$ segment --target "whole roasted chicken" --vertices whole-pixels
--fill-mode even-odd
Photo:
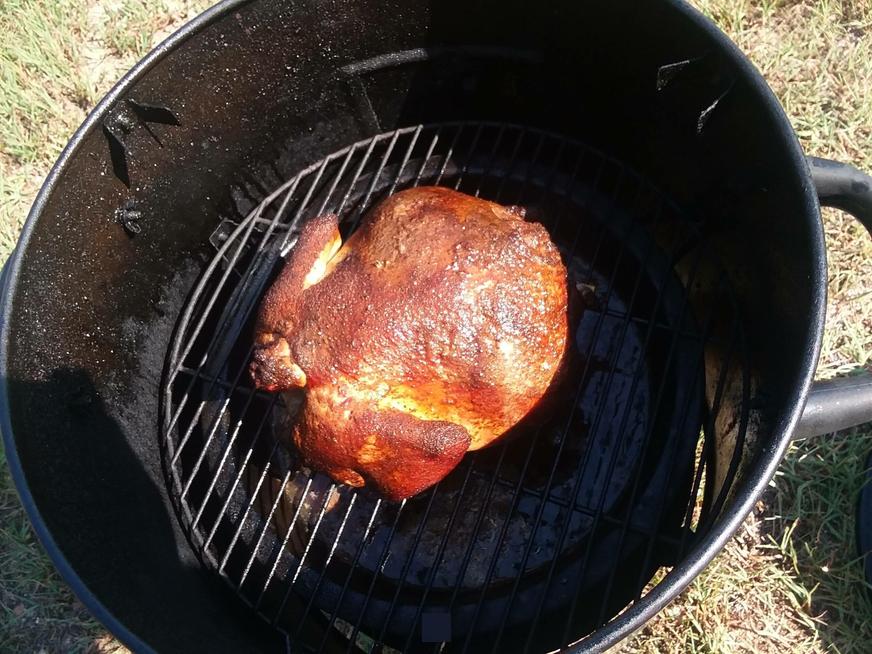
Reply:
[[[490,445],[536,406],[555,377],[566,350],[568,334],[566,269],[544,226],[524,220],[523,209],[507,207],[441,187],[420,187],[396,193],[371,209],[357,231],[342,245],[336,215],[321,215],[306,223],[282,271],[266,294],[258,313],[251,373],[257,388],[277,392],[305,388],[305,399],[290,435],[306,463],[327,473],[338,482],[356,486],[370,484],[389,500],[408,498],[440,480],[455,467],[466,452]]]

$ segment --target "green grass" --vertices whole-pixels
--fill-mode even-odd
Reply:
[[[95,96],[74,63],[81,58],[83,36],[86,32],[82,9],[73,3],[42,3],[35,0],[5,0],[0,6],[0,32],[5,36],[0,43],[0,169],[0,256],[3,260],[14,245],[28,206],[46,169],[84,115],[84,108],[93,104]]]
[[[683,594],[620,649],[637,653],[731,652],[872,652],[872,607],[865,596],[854,548],[854,505],[862,481],[866,455],[872,448],[872,431],[869,427],[792,445],[772,485],[733,541]],[[96,3],[79,0],[0,0],[0,260],[6,260],[42,178],[88,109],[119,75],[150,48],[156,37],[209,4],[203,0],[118,0]],[[808,153],[850,161],[872,171],[872,0],[696,0],[696,4],[709,14],[750,56],[779,95]],[[120,652],[117,644],[86,613],[58,577],[33,536],[13,489],[0,451],[0,652]],[[872,364],[872,241],[851,217],[829,209],[823,213],[830,260],[828,326],[819,373],[828,377]]]
[[[124,57],[131,55],[138,59],[142,57],[151,49],[154,35],[170,25],[168,18],[172,18],[179,4],[164,0],[150,2],[143,0],[120,0],[120,2],[110,3],[103,5],[107,19],[113,23],[113,29],[106,34],[106,45],[115,56]],[[191,3],[198,4],[203,8],[207,7],[208,3]]]

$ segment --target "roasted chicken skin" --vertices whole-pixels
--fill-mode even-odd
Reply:
[[[370,484],[389,500],[411,497],[438,481],[454,468],[466,452],[490,445],[536,406],[555,377],[566,350],[568,334],[566,269],[544,226],[524,220],[523,212],[441,187],[421,187],[395,193],[372,209],[346,243],[341,244],[336,215],[321,215],[306,223],[285,265],[263,299],[256,321],[255,348],[250,370],[257,388],[277,392],[305,388],[305,399],[290,436],[307,464],[352,487]]]

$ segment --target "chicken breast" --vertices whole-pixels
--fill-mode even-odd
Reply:
[[[346,243],[341,244],[336,215],[322,215],[307,222],[282,271],[265,295],[257,319],[251,374],[258,388],[276,392],[305,388],[305,401],[289,437],[308,464],[351,486],[370,484],[389,500],[411,497],[435,483],[453,469],[467,451],[489,446],[533,409],[547,391],[563,359],[568,337],[566,269],[544,226],[524,220],[523,210],[507,207],[441,187],[420,187],[396,193],[372,209]]]

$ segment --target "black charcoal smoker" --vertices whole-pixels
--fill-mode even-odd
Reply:
[[[812,384],[824,326],[826,263],[819,204],[841,207],[872,227],[872,181],[851,167],[805,157],[778,102],[743,54],[707,20],[679,0],[552,2],[421,0],[226,0],[193,21],[147,56],[106,96],[73,137],[44,184],[5,272],[0,346],[2,429],[9,465],[35,529],[58,569],[89,609],[124,643],[140,652],[489,652],[602,651],[638,628],[684,588],[730,538],[772,476],[792,435],[820,434],[872,419],[869,376]],[[306,220],[327,209],[341,215],[346,236],[364,210],[391,192],[420,184],[443,184],[505,204],[519,204],[550,230],[587,308],[572,327],[578,362],[553,412],[520,426],[521,436],[471,455],[440,485],[400,504],[387,502],[304,469],[279,441],[294,413],[280,398],[254,391],[245,373],[253,308]]]

